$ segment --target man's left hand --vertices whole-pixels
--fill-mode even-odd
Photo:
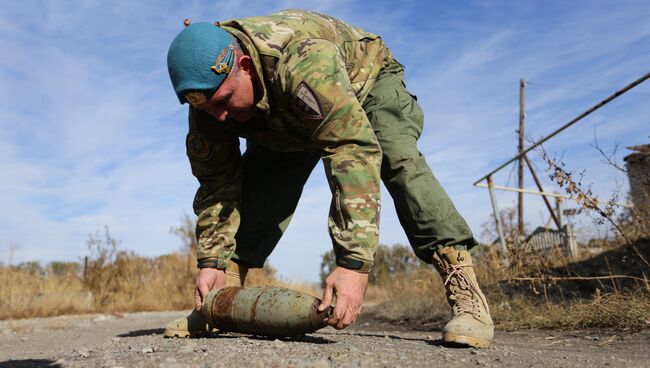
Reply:
[[[318,308],[319,313],[330,307],[333,297],[336,296],[336,304],[331,316],[324,321],[339,330],[348,326],[354,322],[362,311],[362,304],[368,283],[368,274],[358,272],[340,267],[336,267],[332,273],[325,279],[325,288],[322,301]]]

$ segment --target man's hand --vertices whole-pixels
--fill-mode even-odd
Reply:
[[[225,270],[210,268],[201,268],[197,276],[195,292],[195,309],[200,312],[204,297],[213,289],[217,287],[217,289],[225,287],[226,283],[226,275]]]
[[[325,279],[325,288],[322,301],[318,308],[319,313],[330,307],[333,297],[336,296],[336,304],[331,316],[324,321],[330,325],[339,330],[348,326],[354,322],[362,311],[362,304],[368,282],[368,274],[361,273],[340,267],[336,267],[332,273]]]

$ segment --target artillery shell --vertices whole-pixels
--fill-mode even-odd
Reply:
[[[315,331],[327,325],[322,321],[330,315],[331,308],[322,312],[317,311],[320,300],[310,295],[290,289],[275,287],[240,287],[228,287],[211,291],[206,297],[201,313],[208,318],[210,324],[222,331],[228,331],[275,337],[283,337],[296,336]]]

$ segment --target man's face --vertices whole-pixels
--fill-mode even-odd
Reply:
[[[230,119],[241,122],[248,121],[254,115],[255,104],[254,89],[253,84],[255,76],[252,61],[249,56],[244,55],[239,57],[235,62],[239,64],[228,76],[217,90],[208,101],[197,107],[209,114],[219,121],[224,121]]]

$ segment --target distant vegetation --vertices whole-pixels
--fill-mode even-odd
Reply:
[[[152,258],[139,256],[132,252],[119,249],[119,241],[112,237],[107,227],[103,233],[91,234],[87,241],[89,255],[78,262],[53,262],[43,266],[36,262],[29,262],[16,265],[7,265],[0,263],[0,319],[39,317],[66,314],[96,312],[115,313],[135,311],[153,311],[191,309],[193,305],[194,282],[196,274],[195,243],[193,234],[194,224],[187,216],[178,228],[171,229],[184,241],[180,252]],[[307,286],[284,283],[276,277],[275,269],[268,267],[251,271],[247,280],[248,285],[263,285],[278,284],[309,291]]]
[[[586,251],[583,259],[571,260],[556,248],[544,253],[518,253],[510,243],[512,263],[507,266],[502,265],[494,246],[480,245],[474,255],[478,279],[490,303],[491,311],[498,328],[569,328],[604,327],[629,330],[647,329],[650,325],[650,285],[648,279],[650,268],[645,261],[650,258],[650,241],[647,224],[639,224],[630,213],[626,213],[617,219],[618,228],[627,234],[625,239],[614,235],[579,245],[584,249],[597,248],[602,252],[594,256]],[[63,314],[99,312],[106,313],[191,309],[196,271],[194,221],[187,216],[178,227],[171,230],[183,240],[180,252],[149,259],[122,249],[107,227],[102,233],[91,234],[87,241],[89,254],[78,262],[53,262],[43,266],[35,262],[12,265],[0,263],[0,319],[51,316]],[[371,273],[366,301],[377,306],[365,309],[378,318],[420,329],[440,328],[450,316],[442,282],[433,268],[417,259],[410,247],[402,245],[382,246],[378,248],[376,266]],[[275,269],[269,266],[249,273],[247,285],[282,285],[320,296],[319,291],[309,285],[291,283],[277,278]],[[321,277],[325,277],[335,265],[332,251],[322,256]],[[515,222],[505,220],[507,234]]]
[[[617,221],[618,228],[626,234],[625,238],[613,235],[602,239],[593,239],[587,243],[578,245],[584,250],[597,248],[600,253],[595,256],[585,250],[581,259],[571,260],[559,249],[552,249],[543,253],[519,253],[510,242],[509,266],[502,265],[495,246],[480,245],[473,256],[478,280],[490,303],[492,315],[498,328],[506,329],[529,328],[612,328],[624,330],[636,330],[650,328],[650,268],[646,262],[650,257],[650,239],[647,225],[636,222],[630,213],[624,213]],[[410,247],[398,244],[391,247],[380,245],[375,268],[370,275],[366,301],[379,305],[369,310],[378,318],[420,329],[441,328],[450,316],[450,309],[445,298],[445,291],[442,281],[435,270],[417,259]],[[321,275],[322,280],[334,266],[333,252],[327,252],[322,258]],[[517,226],[514,221],[503,221],[511,227]],[[515,230],[506,226],[506,234]],[[513,211],[505,210],[503,216]]]

